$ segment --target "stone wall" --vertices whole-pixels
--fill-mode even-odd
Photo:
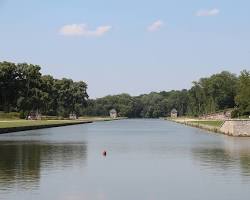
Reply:
[[[231,119],[231,114],[232,110],[228,110],[226,111],[214,113],[209,114],[201,116],[200,119],[204,119],[204,120],[208,119],[215,120],[224,120]]]
[[[234,119],[236,120],[226,120],[222,126],[221,125],[220,131],[225,134],[227,135],[236,136],[250,136],[250,120],[238,120]]]

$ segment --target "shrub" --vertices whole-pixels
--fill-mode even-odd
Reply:
[[[231,118],[238,118],[240,116],[240,112],[239,109],[234,109],[231,114]]]
[[[0,112],[0,119],[20,119],[20,113],[16,112],[12,112],[8,113]]]

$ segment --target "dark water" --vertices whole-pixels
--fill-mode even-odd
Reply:
[[[100,122],[91,124],[65,127],[31,131],[2,135],[0,137],[0,200],[109,200],[183,200],[209,200],[213,199],[224,200],[250,200],[250,139],[244,138],[233,138],[217,134],[212,134],[196,129],[161,120],[124,120],[111,122]],[[101,152],[107,149],[107,157],[103,157]]]

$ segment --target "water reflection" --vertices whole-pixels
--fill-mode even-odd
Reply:
[[[87,143],[72,143],[68,144],[54,143],[48,143],[20,142],[22,141],[15,142],[13,141],[9,142],[3,141],[5,142],[0,142],[0,185],[1,189],[6,189],[10,188],[14,185],[20,188],[26,189],[27,188],[34,188],[38,187],[41,175],[41,171],[44,169],[47,173],[51,170],[55,169],[55,165],[57,171],[61,169],[62,170],[68,167],[72,167],[74,165],[85,165],[87,157]]]
[[[241,199],[242,200],[249,200],[250,188],[250,140],[246,138],[232,138],[217,134],[209,134],[203,131],[160,120],[122,120],[110,122],[102,122],[85,125],[30,131],[0,136],[0,200],[42,200],[46,199],[61,200],[73,200],[86,199],[91,200],[106,199],[113,200],[142,199],[149,200],[154,199],[163,200],[167,199],[176,200],[182,199],[193,200],[201,199],[208,200],[212,199],[229,200]],[[102,157],[101,152],[107,149],[107,157]]]
[[[224,173],[228,170],[231,170],[231,173],[238,174],[240,173],[243,177],[246,176],[250,176],[250,140],[247,138],[232,138],[226,137],[222,140],[220,145],[209,144],[201,145],[192,148],[192,154],[195,159],[199,161],[201,166],[208,168],[215,168],[217,173],[220,171]]]

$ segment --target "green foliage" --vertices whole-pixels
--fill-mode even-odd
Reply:
[[[174,107],[179,110],[181,115],[187,114],[186,113],[188,94],[187,90],[181,91],[174,91],[157,93],[153,92],[149,94],[135,97],[131,97],[130,95],[126,94],[116,95],[112,96],[108,96],[94,100],[88,100],[88,106],[84,110],[83,115],[101,116],[105,116],[109,115],[109,110],[113,109],[113,108],[117,110],[119,116],[123,117],[136,118],[156,118],[164,116],[168,116],[173,108]]]
[[[88,96],[87,91],[87,84],[81,81],[75,82],[70,79],[64,79],[58,80],[49,75],[43,76],[40,72],[40,66],[25,63],[17,64],[6,62],[0,62],[0,109],[6,112],[15,111],[20,111],[20,117],[24,119],[32,112],[38,112],[47,115],[58,115],[64,117],[68,117],[71,112],[79,115],[82,109],[86,104]]]
[[[8,113],[0,112],[0,119],[19,119],[19,117],[20,117],[18,112],[12,112]]]
[[[108,116],[111,109],[116,109],[119,116],[133,118],[156,118],[169,116],[172,109],[177,109],[179,116],[187,115],[192,116],[197,116],[218,111],[238,107],[233,113],[233,117],[238,117],[244,115],[250,115],[250,73],[244,70],[239,77],[229,72],[225,71],[206,78],[201,78],[198,82],[193,82],[193,86],[189,90],[153,92],[151,93],[133,97],[128,94],[123,94],[105,97],[92,100],[88,100],[87,85],[83,81],[75,82],[70,79],[55,79],[51,76],[47,75],[42,75],[40,66],[24,63],[20,64],[16,64],[8,62],[0,62],[0,110],[8,113],[12,111],[20,113],[21,118],[26,118],[30,112],[38,112],[47,115],[67,117],[72,113],[77,115],[102,116]]]
[[[29,114],[29,112],[27,111],[21,110],[20,113],[20,119],[26,119]]]
[[[20,88],[19,74],[16,66],[14,63],[2,62],[4,63],[0,63],[0,92],[1,96],[0,100],[1,110],[3,110],[6,112],[10,112],[12,108],[11,107],[15,108],[16,106],[17,94],[16,96],[15,90]]]
[[[231,117],[234,118],[238,118],[240,116],[240,112],[239,109],[234,109],[231,114]]]
[[[242,115],[250,115],[250,72],[245,70],[243,72],[242,70],[240,77],[239,76],[238,89],[238,93],[235,99],[239,110],[239,113]]]
[[[174,108],[178,110],[178,115],[181,116],[185,115],[192,116],[199,116],[207,113],[211,113],[235,107],[235,97],[237,94],[238,77],[234,74],[224,71],[207,78],[202,78],[197,82],[193,82],[193,85],[190,90],[172,91],[167,92],[163,91],[158,93],[154,92],[136,97],[132,97],[127,94],[115,95],[88,101],[88,107],[82,111],[84,115],[101,116],[105,116],[109,115],[109,110],[113,108],[117,110],[119,116],[125,117],[146,118],[156,118],[169,116],[172,109]],[[248,91],[250,87],[242,86],[241,87],[243,91],[245,100],[244,99],[245,105],[242,109],[244,111],[249,108],[249,99],[248,99],[250,92]],[[242,85],[247,85],[244,80]],[[240,78],[245,80],[247,78]]]
[[[194,86],[189,91],[190,96],[189,107],[189,113],[195,115],[200,115],[206,113],[211,113],[219,110],[223,110],[228,108],[232,108],[236,105],[234,99],[236,95],[237,89],[237,80],[238,82],[237,76],[228,72],[224,71],[219,74],[215,74],[208,78],[202,78],[197,82],[193,82]]]

